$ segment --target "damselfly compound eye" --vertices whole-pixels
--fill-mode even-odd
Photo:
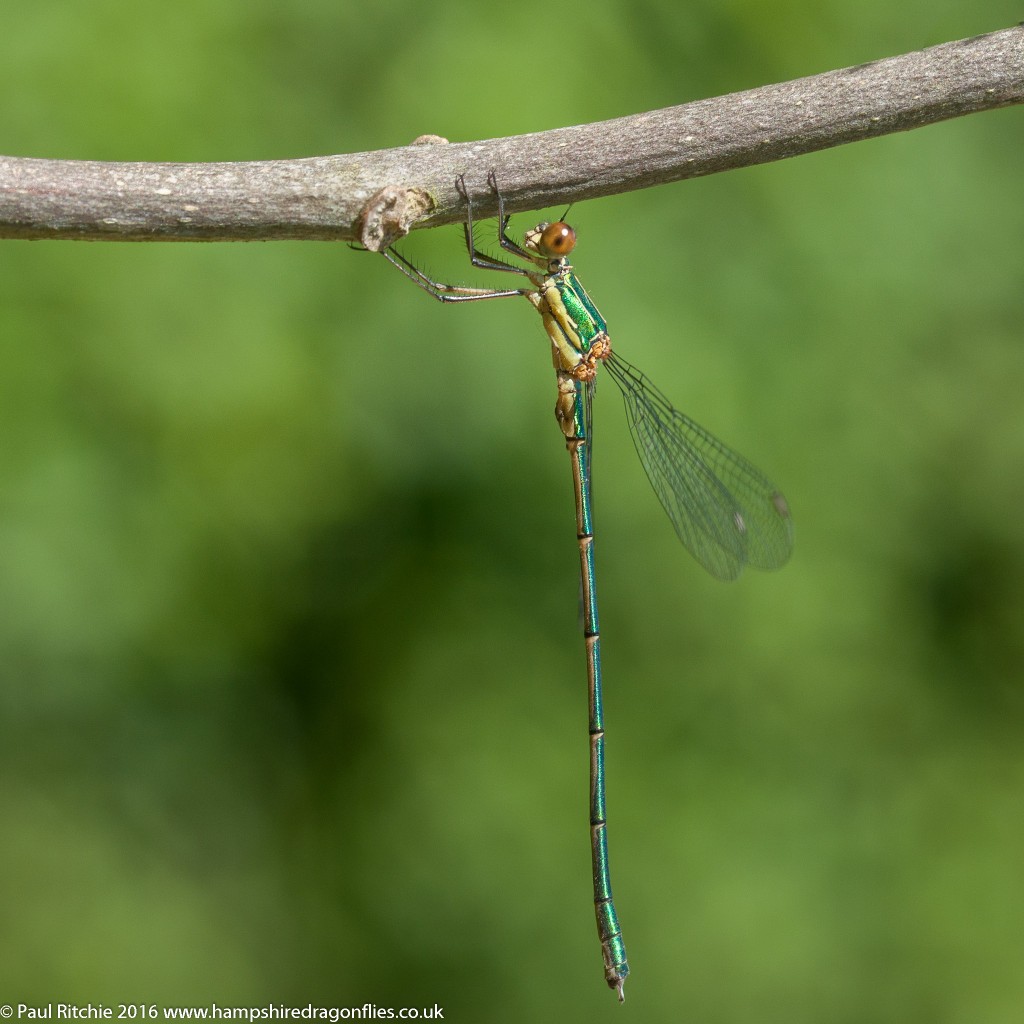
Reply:
[[[576,242],[576,234],[573,228],[564,222],[560,221],[548,225],[542,232],[538,245],[539,250],[543,255],[551,257],[560,257],[568,255],[574,249]]]

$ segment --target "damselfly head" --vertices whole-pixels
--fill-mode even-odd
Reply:
[[[576,243],[576,234],[573,228],[562,220],[554,223],[544,222],[524,234],[525,247],[548,259],[559,259],[566,256],[573,251]]]

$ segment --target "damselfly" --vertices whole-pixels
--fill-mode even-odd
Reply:
[[[781,492],[746,460],[679,411],[637,369],[613,353],[607,325],[575,275],[568,258],[576,243],[576,233],[564,220],[539,223],[517,243],[508,234],[509,219],[493,171],[487,181],[498,197],[498,243],[503,251],[529,264],[525,267],[484,253],[475,245],[473,205],[461,175],[456,183],[468,206],[464,233],[471,263],[478,268],[521,275],[530,283],[520,288],[488,289],[448,284],[433,280],[394,248],[383,252],[387,259],[426,292],[442,302],[465,302],[512,296],[526,297],[540,314],[550,340],[557,382],[556,416],[571,458],[581,572],[583,621],[589,692],[590,769],[590,822],[595,910],[607,984],[623,999],[623,984],[630,970],[612,897],[606,834],[604,739],[600,646],[594,562],[591,499],[592,403],[598,367],[603,364],[622,391],[633,442],[651,483],[684,546],[704,568],[719,579],[734,580],[745,566],[768,570],[783,566],[792,550],[792,527],[788,506]]]

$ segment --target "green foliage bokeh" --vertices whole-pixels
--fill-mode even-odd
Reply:
[[[1013,108],[771,165],[579,205],[577,268],[609,322],[617,346],[685,410],[760,464],[786,491],[796,520],[796,555],[782,572],[719,585],[686,557],[642,475],[612,385],[599,391],[595,487],[609,750],[610,843],[616,894],[633,969],[623,1011],[603,985],[590,903],[585,692],[569,467],[553,417],[554,384],[545,336],[526,302],[441,308],[376,259],[337,245],[0,243],[0,870],[0,1002],[432,1006],[463,1021],[584,1020],[626,1012],[639,1021],[1014,1021],[1024,1000],[1024,693],[1024,417],[1023,113]],[[12,155],[120,160],[262,160],[398,146],[428,131],[461,141],[589,122],[845,66],[1012,24],[1020,11],[1008,3],[807,4],[734,2],[465,5],[222,2],[130,7],[103,0],[68,8],[45,2],[8,11],[0,44],[0,149]],[[410,237],[405,249],[444,276],[469,279],[455,228]]]

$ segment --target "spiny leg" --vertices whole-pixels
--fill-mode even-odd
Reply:
[[[446,302],[465,302],[532,293],[533,288],[515,289],[495,289],[456,285],[435,280],[415,265],[394,247],[390,247],[382,252],[386,258],[421,289],[439,301]],[[473,266],[482,269],[514,273],[529,277],[532,271],[491,257],[476,247],[474,240],[474,224],[472,200],[466,187],[464,176],[460,174],[456,179],[456,188],[467,203],[467,218],[463,228],[470,260]],[[509,219],[505,214],[493,170],[487,179],[497,193],[499,206],[499,242],[505,248],[527,259],[532,259],[529,253],[517,246],[507,235],[505,229]]]
[[[488,174],[488,183],[495,192],[498,204],[499,242],[502,248],[520,258],[536,263],[537,255],[529,252],[513,240],[507,233],[507,227],[510,220],[510,215],[505,215],[503,198],[497,182],[495,170],[491,169]]]
[[[441,302],[464,302],[519,295],[523,294],[522,290],[516,289],[499,290],[456,285],[434,280],[394,248],[390,247],[382,252],[385,258],[396,267],[426,293]]]
[[[478,249],[475,244],[474,233],[473,203],[465,184],[464,175],[459,175],[456,179],[457,190],[467,203],[467,217],[464,229],[467,247],[473,266],[483,269],[514,273],[526,276],[530,273],[528,269],[497,259]],[[499,222],[498,239],[501,246],[515,255],[534,263],[536,258],[521,248],[507,236],[506,229],[510,217],[504,214],[503,201],[497,186],[494,170],[488,173],[488,183],[495,191],[499,207],[498,218]]]

